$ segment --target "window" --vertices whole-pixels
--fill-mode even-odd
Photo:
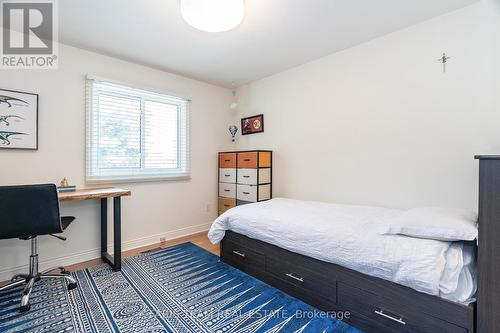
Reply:
[[[88,182],[115,181],[153,180],[175,178],[189,178],[188,119],[188,100],[176,97],[124,86],[119,84],[104,81],[88,77],[87,82],[87,155],[86,177]]]

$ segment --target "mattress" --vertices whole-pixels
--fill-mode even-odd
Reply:
[[[402,214],[403,210],[385,208],[334,204],[278,198],[267,201],[235,207],[220,215],[213,223],[208,234],[211,242],[215,244],[222,240],[226,230],[231,230],[240,234],[275,245],[284,249],[330,263],[337,264],[362,273],[391,281],[414,289],[420,292],[438,296],[458,303],[467,304],[473,302],[476,289],[476,271],[474,253],[474,248],[461,242],[448,242],[415,238],[397,235],[382,235],[390,219]]]

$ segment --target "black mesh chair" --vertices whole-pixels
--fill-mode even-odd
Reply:
[[[52,273],[56,268],[42,272],[38,271],[37,236],[50,235],[62,240],[66,240],[66,238],[56,235],[68,227],[75,217],[60,217],[57,188],[53,183],[44,185],[0,186],[0,239],[19,238],[23,240],[31,240],[31,254],[29,264],[29,273],[16,275],[7,285],[0,287],[0,291],[25,284],[22,296],[20,308],[21,312],[28,311],[30,307],[29,300],[34,284],[42,278],[60,278],[67,281],[69,290],[76,288],[76,281],[64,267],[57,267],[58,273]]]

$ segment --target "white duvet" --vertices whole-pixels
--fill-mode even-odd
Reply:
[[[297,253],[340,265],[369,275],[385,279],[431,295],[437,295],[450,300],[466,304],[471,302],[476,289],[474,259],[472,249],[460,243],[455,243],[414,238],[396,235],[381,235],[389,220],[401,214],[402,210],[383,208],[333,204],[278,198],[263,202],[235,207],[218,217],[212,225],[208,235],[213,244],[220,242],[224,236],[227,229],[280,247]]]

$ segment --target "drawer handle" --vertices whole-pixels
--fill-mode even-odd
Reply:
[[[225,162],[230,162],[231,160],[230,159],[226,159]]]
[[[243,258],[247,257],[246,256],[245,254],[238,251],[232,251],[232,253],[239,256]]]
[[[250,176],[248,175],[244,175],[243,178],[250,178]]]
[[[251,193],[249,192],[243,192],[243,194],[248,195]]]
[[[244,159],[245,162],[247,162],[251,161],[251,159]]]
[[[224,204],[224,207],[230,207],[230,205],[226,204]]]
[[[224,189],[225,192],[230,192],[230,190],[228,189]]]
[[[396,322],[403,325],[406,325],[406,322],[402,320],[404,319],[401,317],[397,318],[387,314],[382,310],[375,310],[374,313],[378,315]]]
[[[286,276],[300,282],[304,282],[303,278],[295,276],[293,273],[287,273]]]
[[[224,176],[226,177],[230,177],[232,175],[225,174]]]

